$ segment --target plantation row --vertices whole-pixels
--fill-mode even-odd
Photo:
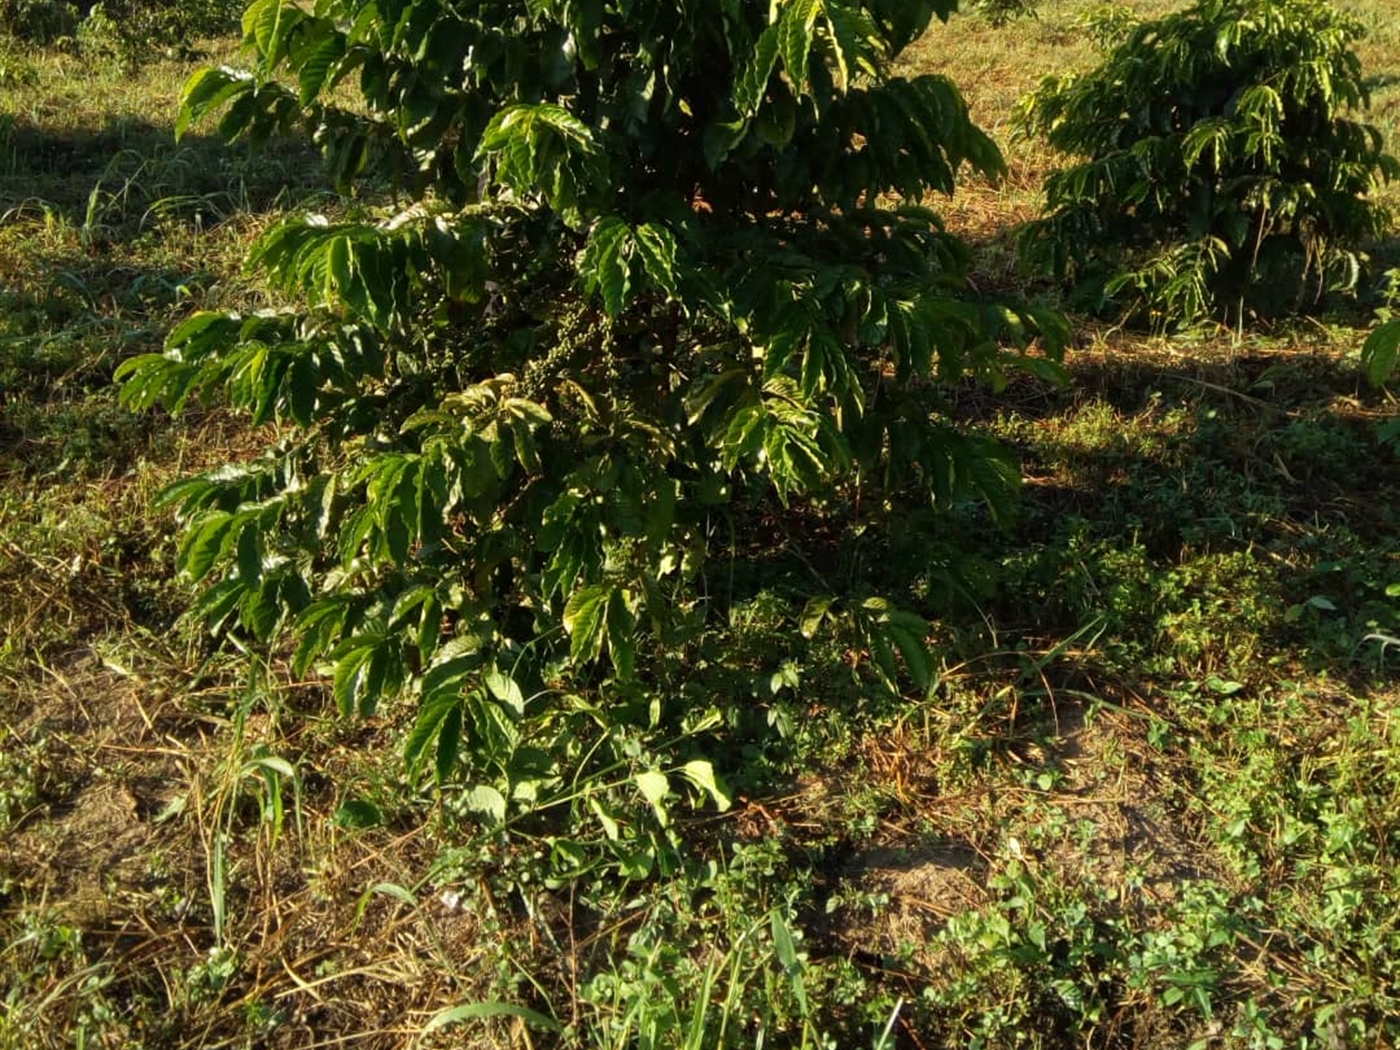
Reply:
[[[710,566],[754,542],[737,531],[717,543],[710,522],[803,501],[817,513],[854,497],[892,522],[919,505],[977,497],[1004,515],[1017,468],[994,444],[943,419],[936,386],[969,375],[1001,385],[1016,370],[1053,378],[1067,330],[1058,315],[1025,301],[979,301],[967,295],[968,249],[919,204],[882,205],[952,191],[961,166],[995,177],[1005,166],[947,78],[894,76],[891,64],[950,4],[792,2],[766,12],[734,1],[716,22],[689,8],[609,12],[602,4],[502,6],[463,16],[432,2],[306,10],[279,0],[257,0],[243,18],[257,70],[207,69],[188,83],[176,133],[217,111],[221,136],[259,142],[306,121],[343,193],[359,182],[392,186],[415,203],[380,214],[348,200],[342,215],[293,218],[262,235],[249,260],[299,306],[253,316],[200,312],[173,331],[164,354],[135,357],[117,370],[127,405],[174,409],[219,392],[257,424],[278,418],[299,428],[256,462],[190,479],[164,495],[185,524],[178,565],[191,581],[210,580],[196,611],[216,628],[233,624],[264,643],[289,632],[298,676],[326,661],[341,711],[373,715],[383,698],[413,693],[421,711],[407,747],[412,768],[432,757],[438,780],[455,779],[464,742],[473,799],[499,822],[519,795],[529,813],[575,732],[553,697],[576,690],[628,702],[659,688],[718,612],[705,581]],[[1360,27],[1324,3],[1209,2],[1138,28],[1093,23],[1124,38],[1094,73],[1047,82],[1024,104],[1024,125],[1085,160],[1048,180],[1046,212],[1020,235],[1025,254],[1075,282],[1072,297],[1162,325],[1297,306],[1360,279],[1360,245],[1384,232],[1390,214],[1368,193],[1400,170],[1375,129],[1354,118],[1367,93],[1351,44]],[[805,637],[832,630],[849,639],[889,690],[932,683],[927,623],[878,595],[808,594],[797,622]],[[1373,373],[1383,376],[1400,340],[1389,326],[1372,345]],[[356,75],[363,107],[344,108],[332,93]]]
[[[179,256],[160,317],[113,354],[122,407],[169,426],[180,455],[161,454],[155,514],[148,569],[112,534],[70,564],[124,575],[122,630],[173,639],[111,657],[87,637],[33,643],[37,666],[91,647],[138,710],[98,746],[144,764],[107,803],[151,838],[105,870],[146,902],[99,951],[86,913],[44,911],[52,875],[0,867],[0,905],[22,961],[0,1017],[0,1048],[80,1035],[115,1046],[316,1045],[319,1029],[370,1045],[745,1046],[1369,1045],[1395,1037],[1394,733],[1395,441],[1382,388],[1400,358],[1389,183],[1400,169],[1365,111],[1376,79],[1357,56],[1363,20],[1318,0],[1208,0],[1146,20],[1124,7],[1096,7],[1071,24],[1100,51],[1091,69],[1041,80],[1011,115],[1018,139],[1048,150],[1036,214],[973,245],[935,210],[938,195],[993,190],[1012,168],[958,90],[960,56],[921,71],[918,49],[967,23],[966,47],[1009,31],[953,16],[955,0],[481,0],[256,0],[242,16],[248,63],[201,68],[186,80],[173,130],[193,150],[205,130],[271,161],[314,145],[329,180],[278,211],[229,190],[166,193],[143,207],[132,243]],[[91,57],[117,32],[116,69],[147,69],[228,15],[218,4],[96,9],[8,0],[0,27]],[[85,711],[60,732],[20,698],[0,782],[0,831],[16,843],[68,841],[45,733],[95,740],[103,720]],[[1160,336],[1172,355],[1228,341],[1225,369],[1102,364],[1100,400],[1080,400],[1073,347],[1105,323]],[[1364,316],[1342,366],[1256,363],[1234,352],[1249,337],[1340,307]],[[95,185],[80,229],[44,202],[42,234],[95,262],[125,230],[94,217],[140,196],[144,159],[116,195]],[[70,275],[17,310],[13,344],[43,357],[80,327],[58,317]],[[245,290],[189,261],[247,216]],[[154,409],[232,434],[196,452]],[[40,563],[16,530],[0,581]],[[154,897],[165,865],[185,873],[180,899]],[[0,221],[39,235],[31,197]],[[996,250],[1015,256],[1013,280],[984,279]],[[17,639],[54,618],[7,611]],[[69,784],[84,799],[107,773]]]

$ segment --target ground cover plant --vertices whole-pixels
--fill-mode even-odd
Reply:
[[[156,494],[183,477],[302,439],[295,417],[250,424],[219,402],[179,419],[120,406],[110,376],[200,311],[306,311],[308,300],[239,265],[260,237],[312,211],[339,225],[396,206],[372,184],[340,202],[303,137],[276,138],[256,156],[205,137],[202,123],[173,141],[178,88],[198,66],[162,61],[137,73],[13,45],[0,179],[0,429],[7,452],[0,489],[0,1046],[754,1046],[1369,1046],[1394,1040],[1396,689],[1396,464],[1390,394],[1368,382],[1359,356],[1387,287],[1362,288],[1354,310],[1292,327],[1147,339],[1078,322],[1068,387],[1016,374],[999,391],[965,379],[919,392],[949,426],[999,438],[1019,459],[1025,480],[999,527],[979,499],[888,510],[847,499],[732,500],[708,521],[707,620],[683,649],[639,633],[631,701],[602,709],[617,673],[603,660],[591,680],[558,663],[582,709],[556,713],[581,734],[622,758],[554,807],[512,793],[507,825],[495,824],[476,772],[433,789],[435,752],[412,778],[401,761],[423,706],[385,701],[370,719],[341,717],[330,680],[240,628],[218,640],[193,616],[171,509],[151,511]],[[906,49],[899,71],[948,75],[1006,151],[1005,179],[971,178],[939,208],[950,231],[971,244],[968,294],[1026,293],[1011,246],[1057,159],[1041,143],[1009,137],[1011,108],[1050,61],[1093,66],[1089,4],[1059,0],[1008,33],[976,14],[934,26]],[[897,662],[889,689],[867,633],[801,617],[809,596],[859,594],[862,586],[926,621],[927,691]],[[1400,112],[1393,67],[1400,28],[1358,5],[1374,121],[1392,137]],[[540,738],[509,739],[546,705],[526,694],[526,722],[501,727],[513,762]],[[711,773],[725,775],[729,809],[706,802]],[[1395,263],[1393,241],[1368,246],[1380,272]],[[661,680],[685,692],[653,706],[647,685]],[[487,701],[509,707],[509,684],[484,682]],[[236,66],[231,43],[198,44]]]

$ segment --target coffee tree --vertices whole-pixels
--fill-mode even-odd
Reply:
[[[1369,103],[1366,85],[1352,45],[1362,34],[1360,24],[1322,0],[1200,0],[1184,11],[1138,25],[1098,68],[1084,74],[1048,78],[1021,106],[1022,129],[1042,133],[1057,150],[1081,159],[1048,178],[1043,216],[1023,229],[1022,254],[1033,266],[1075,280],[1092,300],[1108,300],[1163,327],[1214,315],[1240,322],[1247,313],[1284,313],[1358,281],[1363,242],[1384,232],[1391,216],[1369,195],[1378,182],[1400,176],[1400,165],[1384,152],[1380,133],[1355,115]]]
[[[261,458],[181,481],[165,495],[184,523],[178,565],[204,588],[195,611],[218,629],[293,643],[296,673],[327,669],[341,710],[368,715],[399,696],[416,702],[408,760],[474,781],[478,808],[499,818],[570,760],[570,720],[686,719],[676,678],[694,641],[726,612],[706,581],[713,558],[763,541],[752,525],[796,504],[816,513],[856,503],[888,516],[912,502],[982,499],[1002,511],[1016,467],[994,443],[963,432],[936,412],[941,385],[971,375],[997,383],[1009,368],[1054,369],[1025,348],[1038,331],[1059,334],[1054,318],[969,298],[966,249],[921,202],[930,191],[951,193],[960,167],[995,176],[1003,162],[946,78],[892,76],[891,63],[953,0],[320,0],[312,10],[284,0],[256,0],[243,20],[255,68],[202,70],[185,86],[178,130],[217,114],[219,133],[256,144],[300,126],[320,145],[344,197],[331,215],[286,220],[260,237],[250,261],[296,305],[247,315],[196,313],[171,333],[166,350],[122,365],[125,402],[140,407],[222,397],[281,434]],[[874,594],[836,592],[794,607],[793,632],[848,631],[875,683],[928,685],[925,621]],[[635,783],[656,804],[667,781],[644,772]],[[699,789],[713,790],[706,765],[678,769]]]

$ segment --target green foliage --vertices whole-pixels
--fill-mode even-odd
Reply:
[[[1114,998],[1129,990],[1148,1008],[1161,1008],[1164,1015],[1184,1015],[1189,1030],[1192,1014],[1207,1022],[1215,1016],[1214,999],[1224,988],[1223,964],[1240,941],[1257,934],[1239,914],[1258,902],[1234,902],[1214,883],[1186,881],[1179,886],[1180,901],[1165,911],[1161,927],[1138,929],[1098,887],[1075,884],[1050,868],[1021,859],[1019,846],[987,880],[998,898],[991,906],[955,914],[938,936],[939,945],[951,951],[958,962],[944,980],[929,990],[932,1002],[957,1020],[963,1036],[993,1046],[1025,1045],[1017,1036],[1038,1019],[1053,1016],[1062,1031],[1092,1031],[1112,1016]]]
[[[112,53],[128,63],[144,61],[160,53],[188,49],[199,40],[229,32],[237,27],[244,0],[105,0],[74,3],[63,0],[0,0],[0,37],[7,36],[32,44],[50,45],[62,42],[77,44],[84,53]]]
[[[243,18],[255,70],[205,69],[186,84],[178,130],[220,111],[219,133],[257,143],[298,124],[310,129],[341,188],[392,186],[410,202],[387,207],[349,203],[337,218],[297,217],[267,231],[250,258],[298,306],[248,315],[196,313],[170,335],[165,353],[136,357],[118,369],[127,405],[182,407],[219,396],[285,435],[259,460],[186,479],[164,496],[185,524],[178,562],[186,578],[206,585],[195,611],[216,629],[295,642],[295,672],[327,671],[341,711],[372,715],[392,696],[418,701],[409,762],[450,780],[465,759],[478,781],[470,806],[495,821],[547,794],[582,719],[607,728],[686,682],[686,660],[727,609],[710,587],[711,563],[756,541],[740,529],[797,502],[820,509],[854,498],[879,509],[982,498],[1004,514],[1016,473],[1004,452],[938,418],[940,384],[971,374],[998,385],[1013,368],[1056,375],[1054,362],[1024,353],[1038,330],[1060,339],[1060,321],[1039,311],[973,302],[966,293],[967,249],[926,208],[883,201],[952,190],[961,165],[995,176],[1003,162],[946,78],[893,76],[892,61],[949,3],[816,0],[651,6],[496,1],[464,14],[439,0],[324,3],[313,12],[280,0],[257,0]],[[805,625],[864,638],[877,684],[928,686],[925,622],[869,596],[835,597]],[[663,779],[614,742],[592,758],[633,764],[635,786],[662,818]],[[346,83],[356,84],[364,105],[340,106]]]
[[[1202,0],[1183,12],[1140,24],[1090,73],[1049,78],[1020,104],[1019,121],[1025,133],[1042,133],[1057,151],[1084,158],[1048,178],[1043,216],[1023,229],[1020,248],[1031,265],[1077,281],[1088,301],[1115,305],[1161,328],[1215,316],[1281,313],[1358,282],[1364,241],[1385,232],[1391,215],[1369,195],[1380,182],[1400,176],[1400,163],[1385,153],[1379,131],[1355,116],[1370,100],[1353,44],[1362,34],[1360,23],[1321,0]],[[1102,32],[1116,33],[1111,9]]]
[[[146,60],[159,53],[190,48],[200,40],[227,33],[237,28],[240,14],[244,6],[243,0],[103,0],[95,4],[85,4],[85,14],[78,38],[86,51],[109,51],[128,63]]]
[[[1120,3],[1108,2],[1089,9],[1075,21],[1075,28],[1087,34],[1100,50],[1108,51],[1122,43],[1140,20],[1131,7]]]
[[[1400,359],[1400,318],[1383,321],[1368,335],[1362,350],[1363,362],[1368,378],[1372,385],[1379,386],[1386,382],[1395,369],[1397,359]]]
[[[744,929],[718,931],[724,939],[717,944],[689,944],[687,954],[678,943],[692,938],[674,927],[681,916],[671,917],[672,928],[645,929],[632,939],[626,954],[609,968],[591,977],[579,997],[591,1014],[588,1045],[621,1049],[637,1045],[666,1046],[686,1050],[734,1046],[739,1031],[754,1032],[757,1040],[798,1029],[802,1037],[791,1046],[820,1047],[820,1034],[810,1022],[805,973],[808,964],[781,906],[755,919],[744,916]]]
[[[70,37],[76,32],[79,21],[79,12],[75,6],[62,0],[0,0],[0,33],[34,44],[48,44]]]
[[[1400,269],[1387,271],[1386,277],[1385,302],[1376,312],[1378,324],[1367,337],[1362,347],[1362,363],[1368,379],[1373,386],[1379,387],[1386,383],[1396,369],[1397,363],[1400,359]]]
[[[1395,842],[1400,841],[1398,458],[1373,443],[1389,394],[1357,388],[1357,333],[1313,323],[1264,338],[1145,341],[1110,332],[1075,355],[1076,388],[1061,393],[1020,377],[995,401],[969,382],[947,394],[953,419],[986,421],[1029,468],[1011,530],[990,529],[984,503],[954,499],[949,513],[863,482],[826,499],[717,492],[690,601],[661,639],[638,612],[633,681],[613,683],[605,598],[596,663],[579,671],[563,628],[542,642],[559,661],[541,684],[455,668],[471,692],[380,703],[373,724],[314,717],[330,658],[313,657],[299,681],[281,647],[252,691],[237,687],[247,661],[173,627],[175,544],[147,497],[178,473],[236,458],[265,437],[297,438],[286,421],[250,431],[220,410],[177,421],[125,414],[105,384],[115,362],[148,349],[192,309],[269,304],[233,258],[292,203],[351,219],[355,205],[326,201],[313,159],[285,138],[259,156],[191,135],[178,148],[160,139],[171,64],[123,79],[116,64],[50,60],[16,49],[20,63],[0,123],[11,212],[0,233],[4,475],[0,482],[0,906],[0,1047],[290,1045],[356,1038],[365,1044],[607,1046],[914,1046],[1367,1047],[1400,1042]],[[1071,0],[1022,33],[989,33],[982,18],[959,19],[925,39],[923,62],[982,70],[976,113],[1066,54],[1062,19],[1093,5]],[[909,610],[938,615],[927,695],[899,638],[930,636]],[[641,238],[620,241],[603,270],[639,282]],[[885,695],[876,646],[888,641],[900,696]],[[396,744],[412,738],[416,778],[405,778]],[[945,388],[928,383],[917,397],[938,411]],[[416,975],[409,1010],[392,975]],[[1014,190],[997,196],[1003,219],[1023,201]],[[426,798],[441,757],[449,786]],[[1375,1],[1376,38],[1395,34]]]
[[[1001,27],[1015,20],[1026,18],[1035,18],[1037,14],[1037,0],[978,0],[968,6],[982,15],[994,26]]]

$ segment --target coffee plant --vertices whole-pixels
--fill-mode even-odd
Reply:
[[[1037,17],[1037,0],[976,0],[968,5],[969,9],[982,15],[992,25],[999,28],[1019,19]]]
[[[78,41],[85,51],[111,51],[126,59],[141,60],[169,49],[188,47],[202,38],[223,34],[237,27],[244,0],[79,0],[0,0],[0,33],[35,44]]]
[[[1359,280],[1364,242],[1385,232],[1392,216],[1369,195],[1379,182],[1400,176],[1400,165],[1384,151],[1381,133],[1355,116],[1369,101],[1361,66],[1351,46],[1363,33],[1359,23],[1321,0],[1200,0],[1184,11],[1138,25],[1098,68],[1084,74],[1048,78],[1019,107],[1022,130],[1042,134],[1062,153],[1084,158],[1047,179],[1043,216],[1024,227],[1020,243],[1025,260],[1044,271],[1075,279],[1090,302],[1111,303],[1161,328],[1214,315],[1240,324],[1246,316],[1290,312]]]
[[[236,30],[245,0],[103,0],[93,4],[89,0],[82,5],[85,12],[79,35],[80,43],[86,52],[110,52],[129,64],[139,64],[167,52],[187,51],[200,41]]]
[[[0,33],[33,44],[48,44],[70,37],[77,31],[80,15],[75,5],[59,0],[0,0]]]
[[[222,398],[277,432],[264,456],[181,481],[164,496],[184,523],[178,565],[204,588],[194,610],[217,630],[269,642],[289,639],[296,674],[326,669],[340,710],[369,716],[394,697],[417,704],[406,747],[410,766],[475,781],[473,806],[501,820],[568,762],[585,758],[578,720],[605,730],[628,721],[690,729],[684,677],[704,632],[725,622],[727,598],[710,581],[714,563],[765,543],[764,521],[861,513],[888,521],[910,505],[977,499],[1004,513],[1017,469],[1000,447],[955,425],[939,411],[941,391],[968,375],[999,384],[1010,369],[1057,370],[1031,343],[1058,344],[1061,321],[1034,308],[980,303],[968,295],[968,251],[921,202],[930,191],[951,193],[960,167],[994,177],[1003,161],[946,78],[892,76],[892,62],[954,0],[478,0],[321,0],[313,10],[282,0],[257,0],[243,18],[254,69],[204,69],[185,85],[178,131],[217,113],[219,134],[257,144],[300,127],[311,133],[345,195],[333,216],[298,216],[265,232],[250,259],[295,305],[251,314],[196,313],[171,333],[166,350],[122,365],[123,399],[140,408]],[[869,591],[832,589],[793,606],[791,634],[843,633],[877,685],[926,688],[931,676],[924,619]],[[722,797],[708,765],[652,759],[633,782],[660,816],[674,784]]]

